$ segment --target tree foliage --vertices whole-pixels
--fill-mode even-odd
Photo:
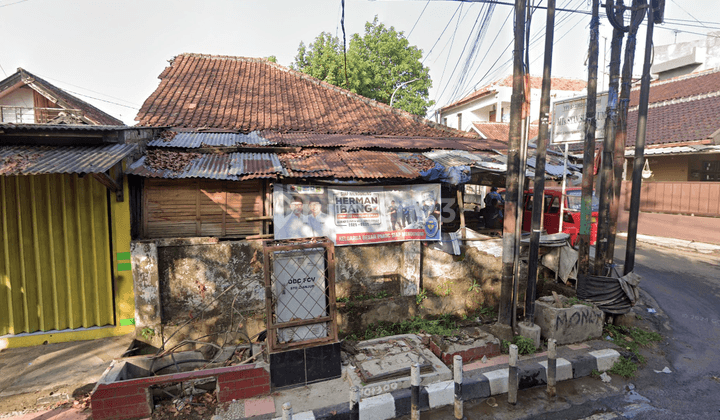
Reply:
[[[421,64],[422,51],[409,43],[402,32],[397,32],[392,26],[388,28],[375,17],[374,21],[366,23],[364,35],[352,34],[347,51],[347,81],[346,81],[342,42],[328,32],[322,32],[312,44],[306,46],[302,41],[291,67],[321,80],[389,105],[394,90],[393,106],[423,117],[427,110],[434,102],[429,100],[428,89],[433,85],[427,68]]]

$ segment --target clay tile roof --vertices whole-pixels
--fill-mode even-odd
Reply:
[[[475,138],[474,133],[466,133],[437,124],[356,94],[263,59],[193,54],[183,54],[174,58],[171,63],[159,76],[161,83],[143,105],[136,118],[141,125],[152,126],[228,129],[246,133],[258,130],[271,130],[281,132],[299,131],[321,133],[417,136],[428,137],[454,137]]]
[[[699,141],[710,139],[720,128],[720,96],[711,96],[700,99],[657,107],[649,106],[646,130],[646,145],[651,145]],[[636,137],[638,113],[636,109],[628,112],[627,139],[626,146],[634,146]]]
[[[651,83],[649,95],[649,104],[646,133],[646,145],[656,145],[704,141],[712,139],[720,127],[720,70],[710,70],[704,72],[696,73]],[[628,113],[627,142],[627,147],[634,147],[637,127],[639,92],[641,88],[635,87],[631,94],[630,109]]]
[[[509,123],[497,122],[473,122],[474,128],[479,131],[486,140],[492,140],[499,142],[498,147],[494,148],[496,150],[506,150],[509,137]],[[529,138],[532,139],[538,136],[538,124],[530,124]]]
[[[506,87],[512,87],[513,81],[513,76],[511,75],[496,81],[479,89],[467,96],[451,104],[445,106],[440,110],[443,111],[464,104],[496,92],[495,87],[499,86]],[[551,90],[568,91],[581,91],[586,88],[587,82],[582,80],[566,78],[552,78],[551,85]],[[542,89],[542,77],[536,76],[530,76],[530,84],[532,89]]]
[[[654,103],[720,92],[720,70],[708,70],[708,71],[681,76],[674,78],[651,83],[649,95],[649,102]],[[631,93],[630,107],[637,106],[639,102],[640,86],[636,85]]]

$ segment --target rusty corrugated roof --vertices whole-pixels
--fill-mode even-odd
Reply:
[[[355,151],[343,150],[328,150],[317,149],[298,153],[290,153],[281,155],[281,161],[287,170],[290,177],[331,177],[339,179],[392,179],[396,178],[413,179],[420,177],[419,172],[414,166],[400,158],[397,153],[362,150]]]
[[[284,170],[277,155],[273,153],[230,153],[226,154],[190,154],[187,164],[181,169],[173,169],[152,164],[148,160],[148,156],[144,156],[128,168],[126,173],[145,177],[178,179],[185,178],[205,178],[223,180],[242,180],[260,178],[273,178],[279,175],[287,175],[287,171]]]
[[[31,175],[65,173],[102,173],[107,171],[127,156],[137,147],[133,144],[116,144],[104,146],[0,146],[0,175]]]
[[[305,132],[293,132],[283,133],[271,131],[262,131],[259,136],[279,145],[309,147],[373,148],[415,150],[447,149],[470,150],[492,150],[495,144],[489,144],[485,139],[466,139],[434,137],[402,136],[361,135],[345,134],[332,134]]]
[[[245,145],[249,145],[266,146],[274,144],[270,141],[259,136],[258,132],[252,132],[248,134],[236,133],[200,132],[180,132],[170,131],[163,137],[150,141],[147,145],[152,147],[185,148],[190,149],[204,147],[229,147]]]

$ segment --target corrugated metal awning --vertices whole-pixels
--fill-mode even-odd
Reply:
[[[116,144],[103,146],[0,146],[0,175],[32,175],[62,173],[102,173],[107,171],[127,156],[137,147],[133,144]]]
[[[155,139],[149,142],[148,146],[154,147],[183,148],[190,149],[204,147],[229,147],[245,145],[262,146],[267,146],[276,144],[262,137],[256,132],[252,132],[248,134],[236,133],[189,132],[171,132],[165,132],[166,138]]]
[[[144,177],[176,179],[189,178],[203,178],[223,180],[241,180],[261,178],[272,178],[278,175],[287,175],[287,171],[283,168],[277,155],[273,153],[239,153],[217,154],[177,153],[161,151],[155,152],[162,155],[162,160],[154,157],[144,156],[127,169],[127,173]]]

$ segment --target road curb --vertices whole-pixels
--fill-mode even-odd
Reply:
[[[557,359],[557,382],[591,375],[593,370],[604,372],[612,368],[613,364],[620,358],[621,354],[613,349],[604,349]],[[410,414],[410,389],[402,389],[363,399],[360,403],[360,420],[388,420]],[[496,369],[482,372],[476,371],[465,371],[463,379],[463,401],[472,401],[506,393],[508,389],[508,365]],[[454,404],[454,380],[448,380],[421,387],[420,410],[426,410]],[[547,361],[530,360],[519,361],[519,390],[547,385]],[[351,420],[349,404],[342,404],[300,413],[293,416],[293,420]],[[282,420],[278,417],[273,420]]]

